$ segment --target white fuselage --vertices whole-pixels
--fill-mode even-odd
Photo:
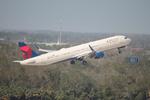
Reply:
[[[121,36],[116,36],[108,38],[95,41],[94,41],[87,43],[71,47],[67,48],[63,48],[57,51],[47,53],[36,57],[25,60],[20,62],[20,64],[25,65],[46,65],[55,63],[71,59],[76,58],[74,57],[87,56],[90,52],[91,54],[91,50],[89,46],[90,45],[94,50],[99,51],[103,51],[112,49],[121,47],[125,46],[129,44],[131,40],[130,39],[120,35]]]

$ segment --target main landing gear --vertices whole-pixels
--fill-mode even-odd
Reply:
[[[87,61],[83,60],[80,62],[84,65],[88,64],[87,63]]]
[[[75,61],[80,61],[82,63],[80,64],[86,65],[87,63],[87,61],[83,59],[83,56],[82,58],[74,59],[73,58],[70,62],[70,64],[75,64],[77,62]]]
[[[71,64],[75,64],[75,60],[71,60],[70,63]]]

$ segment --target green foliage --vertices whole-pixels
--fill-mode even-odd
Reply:
[[[0,53],[1,51],[0,60],[0,97],[5,96],[21,96],[25,95],[26,97],[39,96],[46,100],[144,100],[147,96],[148,90],[150,87],[150,79],[149,81],[150,73],[150,64],[147,56],[142,54],[138,54],[142,59],[138,64],[132,65],[123,60],[119,62],[120,58],[126,58],[121,56],[115,56],[111,58],[107,58],[96,60],[90,60],[88,66],[84,66],[78,63],[75,65],[71,65],[66,62],[58,64],[45,66],[21,66],[18,64],[12,62],[17,56],[17,48],[15,44],[1,43],[0,46],[1,46]]]

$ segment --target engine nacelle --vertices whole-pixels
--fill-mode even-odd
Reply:
[[[96,51],[95,54],[95,59],[102,58],[104,57],[104,52]]]

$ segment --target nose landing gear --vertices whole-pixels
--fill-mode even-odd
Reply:
[[[123,46],[118,48],[118,53],[121,54],[122,52],[121,48],[122,49],[126,47],[127,46]]]

